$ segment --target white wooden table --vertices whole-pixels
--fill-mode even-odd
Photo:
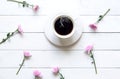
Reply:
[[[40,7],[38,14],[34,14],[32,10],[28,8],[23,8],[19,5],[15,3],[11,2],[7,2],[6,0],[0,0],[0,37],[1,41],[2,39],[8,33],[6,32],[11,32],[15,30],[16,29],[18,24],[22,24],[21,25],[24,31],[22,38],[19,34],[14,36],[8,41],[1,45],[0,46],[0,79],[34,79],[33,72],[33,70],[37,70],[37,69],[41,71],[43,75],[43,79],[58,79],[60,78],[54,76],[51,71],[51,67],[57,66],[61,67],[61,72],[65,77],[65,79],[115,79],[119,79],[120,77],[119,72],[120,74],[120,4],[120,0],[25,0],[28,2],[34,4],[38,4]],[[83,25],[84,30],[81,39],[73,46],[64,48],[60,48],[53,45],[45,38],[44,33],[44,29],[47,23],[47,21],[51,14],[53,15],[60,12],[65,12],[63,11],[74,12],[80,15],[77,17],[79,18]],[[98,72],[97,76],[95,73],[94,68],[94,67],[91,63],[91,59],[84,52],[84,48],[90,44],[94,44],[94,54],[96,61]],[[104,13],[109,7],[111,10],[105,18],[99,23],[97,32],[93,32],[88,26],[90,23],[94,23],[98,18],[99,15]],[[26,61],[24,65],[19,74],[19,75],[16,76],[16,72],[18,69],[23,57],[23,51],[30,51],[32,55],[31,59]]]

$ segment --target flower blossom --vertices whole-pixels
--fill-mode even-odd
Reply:
[[[28,52],[23,52],[24,57],[22,63],[21,63],[19,68],[16,74],[17,76],[22,67],[26,59],[30,58],[32,55]]]
[[[53,74],[61,76],[60,77],[60,79],[64,79],[64,75],[63,77],[62,73],[60,73],[60,71],[59,67],[53,67],[53,71],[52,69]]]
[[[93,61],[92,62],[94,65],[95,71],[97,75],[97,69],[95,60],[92,50],[93,52],[93,45],[89,45],[85,48],[85,52],[91,57]]]
[[[106,15],[110,10],[109,8],[104,14],[99,16],[98,20],[94,23],[89,25],[90,28],[95,31],[97,30],[97,25]]]
[[[35,11],[36,13],[39,9],[39,6],[37,5],[33,6],[34,13]]]
[[[42,75],[40,71],[36,70],[34,71],[33,72],[34,77],[35,75],[35,79],[38,78],[42,78]]]

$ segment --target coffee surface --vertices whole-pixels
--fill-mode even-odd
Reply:
[[[65,16],[59,16],[61,17],[57,18],[54,24],[55,31],[59,34],[62,35],[67,35],[71,33],[73,29],[73,23],[71,19],[69,17]]]

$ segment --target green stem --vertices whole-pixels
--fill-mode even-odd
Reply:
[[[23,65],[25,61],[25,57],[24,56],[22,63],[19,68],[16,74],[17,76],[19,72]]]
[[[14,2],[22,4],[25,4],[23,3],[27,1],[22,1],[10,0],[6,0],[9,1]],[[33,5],[26,3],[26,5],[28,5],[32,7],[33,9]]]
[[[97,23],[98,23],[105,17],[103,16],[107,16],[106,15],[110,10],[109,8],[103,15],[99,16],[99,20],[98,18]]]
[[[35,77],[35,79],[38,79],[38,77]]]
[[[23,4],[23,2],[14,0],[6,0],[9,1],[18,3]]]
[[[96,74],[97,74],[97,69],[95,60],[92,52],[91,53],[91,57],[93,60],[93,62]]]
[[[19,31],[17,30],[8,34],[10,35],[8,36],[1,41],[0,44],[4,43],[5,42],[10,38],[17,32]]]
[[[60,79],[64,79],[63,75],[59,72],[60,78]]]
[[[30,4],[28,5],[31,6],[33,8],[35,6]]]

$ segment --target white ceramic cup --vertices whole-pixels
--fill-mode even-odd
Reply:
[[[82,22],[80,18],[79,20],[79,14],[78,14],[74,12],[61,12],[57,13],[56,15],[56,13],[49,16],[49,18],[48,18],[45,30],[45,35],[49,42],[56,46],[70,46],[74,44],[79,40],[82,35],[82,29],[83,31]],[[73,29],[69,33],[64,35],[60,34],[56,31],[55,26],[54,27],[56,20],[57,22],[57,19],[61,17],[62,16],[63,16],[67,17],[71,20],[73,25]],[[63,23],[66,21],[62,21]],[[68,24],[69,26],[69,23]]]
[[[56,17],[53,23],[53,30],[56,36],[61,39],[66,39],[72,37],[73,33],[74,35],[75,30],[74,23],[73,19],[69,16],[65,15],[60,15]],[[66,16],[68,20],[69,19],[72,23],[72,31],[71,29],[70,33],[63,35],[57,32],[55,28],[56,28],[55,25],[55,24],[58,19],[62,18],[63,16],[65,18]],[[64,25],[64,27],[65,27],[65,26]],[[68,29],[69,31],[69,28]]]

